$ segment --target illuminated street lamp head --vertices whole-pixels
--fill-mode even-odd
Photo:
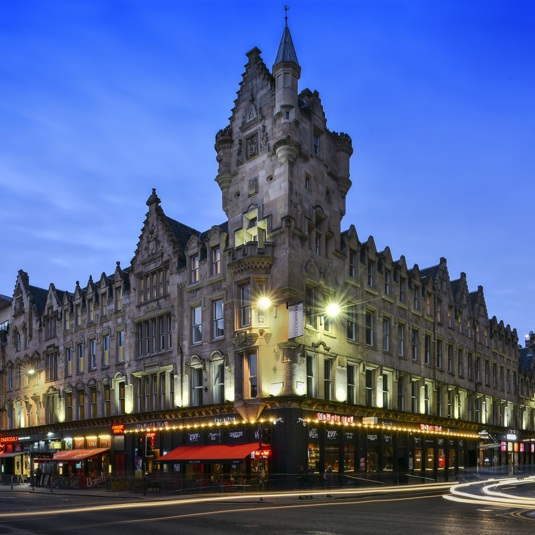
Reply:
[[[340,306],[336,303],[329,303],[326,308],[326,315],[330,317],[335,317],[339,315],[341,310]]]
[[[30,368],[27,370],[27,374],[30,376],[34,375],[35,374],[35,370],[34,368]]]
[[[259,310],[266,310],[270,308],[271,306],[271,302],[270,298],[266,296],[263,296],[259,298],[257,302],[257,306]]]

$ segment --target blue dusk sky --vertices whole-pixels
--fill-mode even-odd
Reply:
[[[12,295],[19,268],[27,272],[34,286],[73,291],[77,280],[85,287],[89,277],[113,272],[117,260],[126,268],[132,259],[147,209],[145,202],[155,187],[167,215],[202,231],[225,221],[216,174],[215,133],[227,125],[249,50],[256,46],[271,71],[284,26],[283,0],[1,0],[0,11],[0,294]],[[527,331],[534,330],[535,279],[533,268],[533,198],[535,159],[535,1],[526,0],[295,0],[289,3],[289,24],[302,72],[299,88],[319,91],[330,130],[346,132],[352,137],[351,181],[343,230],[354,224],[361,242],[372,235],[379,251],[389,246],[395,260],[404,254],[408,266],[431,267],[445,256],[452,281],[465,271],[471,292],[483,285],[489,315],[517,329],[521,344]]]

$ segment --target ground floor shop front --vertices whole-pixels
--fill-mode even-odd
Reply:
[[[183,487],[232,489],[262,486],[293,488],[305,485],[364,485],[369,483],[396,484],[455,480],[463,470],[476,470],[487,466],[508,468],[512,471],[535,465],[535,442],[532,437],[519,433],[493,433],[492,438],[473,427],[469,430],[415,421],[390,420],[345,412],[323,412],[294,404],[289,406],[265,407],[258,418],[246,422],[237,411],[203,415],[179,414],[166,418],[145,420],[141,416],[134,421],[120,421],[73,431],[66,424],[45,435],[28,433],[24,436],[11,435],[0,457],[1,473],[22,472],[23,476],[42,474],[42,483],[57,477],[84,480],[79,486],[94,486],[109,478],[136,478],[143,480],[180,481]]]

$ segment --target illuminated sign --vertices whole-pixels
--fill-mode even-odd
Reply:
[[[363,417],[362,420],[362,424],[367,425],[373,425],[378,423],[378,418],[376,417]]]
[[[7,443],[16,442],[18,441],[18,437],[14,436],[8,436],[4,437],[0,437],[0,443]]]
[[[425,424],[420,424],[419,426],[420,430],[425,431],[438,432],[442,432],[442,426]]]
[[[253,452],[255,458],[267,459],[272,456],[270,455],[272,454],[271,449],[258,449]]]
[[[113,434],[117,435],[118,434],[124,434],[125,427],[124,424],[115,424],[113,425],[112,426],[112,430]]]
[[[332,423],[343,423],[345,424],[354,422],[354,416],[346,416],[334,414],[324,413],[317,413],[316,416],[317,420]]]

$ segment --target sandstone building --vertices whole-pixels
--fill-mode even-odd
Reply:
[[[255,47],[249,53],[229,124],[215,135],[219,185],[226,221],[198,231],[167,216],[155,189],[147,200],[148,210],[131,264],[80,283],[69,291],[33,287],[26,272],[19,271],[12,299],[2,365],[0,460],[4,474],[17,469],[9,459],[19,458],[18,473],[25,475],[41,464],[47,473],[92,476],[149,473],[186,480],[199,479],[245,481],[261,477],[290,479],[310,467],[319,474],[330,464],[342,483],[348,475],[414,481],[419,478],[448,479],[461,468],[487,463],[512,466],[535,463],[535,407],[533,374],[519,366],[518,332],[487,313],[483,289],[470,291],[465,273],[452,280],[444,257],[433,267],[408,266],[403,256],[394,260],[388,248],[378,252],[372,237],[362,242],[354,225],[342,231],[350,180],[351,137],[329,130],[319,93],[299,88],[301,69],[287,25],[271,71]]]

